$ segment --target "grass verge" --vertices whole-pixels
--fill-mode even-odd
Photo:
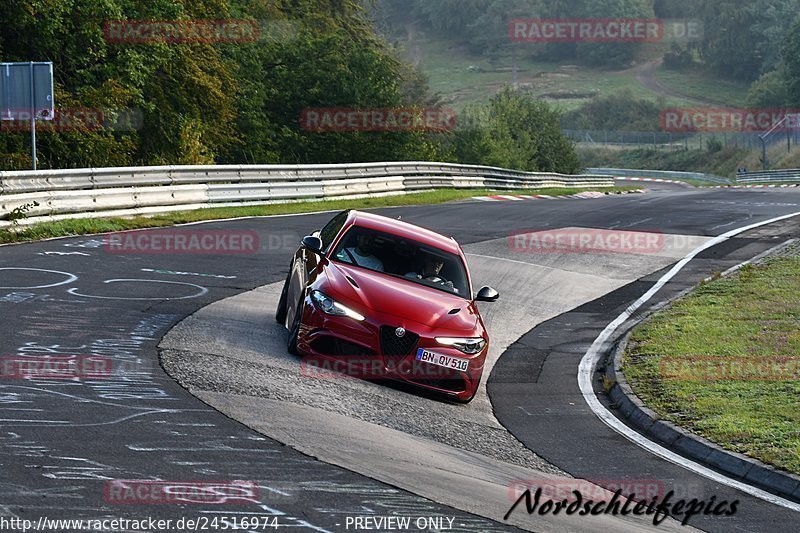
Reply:
[[[737,274],[705,284],[664,311],[655,315],[634,330],[623,360],[623,371],[636,394],[661,417],[719,444],[729,450],[746,454],[793,473],[800,474],[800,341],[800,257],[773,258],[760,266],[746,266]]]
[[[593,147],[579,146],[577,151],[582,165],[588,168],[612,167],[638,169],[656,169],[674,171],[702,172],[724,177],[734,176],[749,152],[743,149],[732,147],[713,152],[706,150],[657,150],[647,147],[623,150],[604,147],[597,148]],[[751,166],[747,168],[758,168]]]
[[[146,228],[170,226],[177,224],[210,220],[255,216],[263,216],[283,214],[295,214],[315,211],[357,209],[397,206],[434,204],[466,199],[476,196],[491,194],[539,194],[555,196],[564,196],[586,191],[597,190],[609,193],[617,193],[639,189],[636,187],[615,187],[602,189],[582,188],[560,188],[505,191],[494,191],[483,189],[442,189],[402,195],[357,199],[294,202],[254,206],[210,208],[145,217],[80,219],[74,219],[55,222],[44,222],[28,226],[22,226],[14,230],[8,229],[0,230],[0,243],[31,241],[57,237],[91,234]]]
[[[514,64],[511,55],[489,57],[471,53],[467,47],[456,39],[449,39],[425,28],[415,27],[412,40],[406,33],[399,37],[406,49],[406,59],[418,65],[427,77],[432,91],[441,95],[443,103],[461,111],[466,104],[485,103],[503,87],[513,82],[512,68]],[[529,57],[523,51],[517,59],[517,80],[520,91],[544,99],[564,111],[576,109],[587,103],[594,97],[617,94],[624,89],[629,89],[635,97],[658,101],[663,97],[638,83],[633,69],[611,70],[574,63],[547,62]],[[664,97],[663,104],[672,107],[691,107],[691,102],[682,98]]]
[[[699,67],[682,70],[675,70],[663,67],[656,72],[656,79],[669,88],[687,97],[705,101],[710,101],[720,105],[742,107],[746,106],[746,99],[749,88],[749,83],[719,78],[709,73],[706,69]]]

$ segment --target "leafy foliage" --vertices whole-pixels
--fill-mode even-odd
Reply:
[[[648,100],[635,98],[631,89],[625,89],[619,93],[603,97],[598,97],[578,109],[565,114],[561,121],[564,126],[571,129],[581,129],[598,130],[602,129],[622,131],[655,131],[661,128],[660,121],[661,108],[665,107]]]
[[[726,78],[755,81],[760,75],[776,69],[779,65],[784,38],[800,13],[800,0],[661,0],[656,3],[656,14],[672,18],[695,18],[703,22],[703,38],[698,42],[688,44],[680,48],[696,50],[700,58],[717,74]],[[672,49],[671,56],[686,57]]]
[[[574,173],[580,171],[581,167],[572,144],[561,132],[558,112],[542,101],[506,89],[494,96],[487,106],[473,106],[464,112],[471,119],[467,125],[456,132],[451,140],[453,153],[458,161],[470,164],[481,164],[532,171]]]
[[[494,104],[493,112],[505,112],[504,119],[492,122],[493,134],[502,131],[502,142],[486,141],[478,151],[453,141],[456,136],[422,131],[378,132],[351,131],[311,132],[300,127],[301,112],[310,108],[386,108],[435,106],[424,76],[401,60],[393,47],[376,34],[370,12],[361,0],[11,0],[0,3],[0,52],[4,61],[48,60],[54,62],[56,108],[102,110],[103,127],[45,128],[37,138],[41,168],[54,168],[159,164],[268,163],[309,163],[396,160],[456,159],[462,155],[475,163],[491,162],[531,169],[576,169],[570,145],[559,136],[557,117],[542,105],[508,93]],[[261,29],[256,42],[117,42],[106,37],[107,23],[117,21],[240,20],[255,21]],[[484,10],[491,6],[501,39],[506,37],[503,0],[444,0],[415,3],[414,12],[427,18],[438,31],[449,34],[484,31]],[[30,165],[28,133],[0,129],[0,166],[11,170]],[[135,127],[115,128],[117,116],[136,116]],[[545,1],[515,0],[522,16],[531,5],[545,6]],[[408,11],[395,2],[396,12]],[[523,156],[513,151],[531,148]]]
[[[751,108],[779,108],[787,104],[788,98],[788,94],[785,81],[786,74],[781,70],[776,70],[763,75],[752,84],[748,92],[746,104]]]
[[[414,0],[414,12],[432,29],[446,37],[460,40],[475,53],[491,56],[510,53],[512,45],[508,37],[508,25],[514,18],[570,18],[643,18],[652,17],[652,0],[437,0]],[[633,59],[641,47],[635,43],[526,43],[515,47],[519,53],[541,58],[546,57],[552,60],[574,60],[613,67],[625,65]],[[404,0],[381,0],[385,16],[401,18],[407,15],[397,7]]]
[[[800,107],[800,20],[798,20],[792,28],[786,40],[783,52],[783,57],[785,64],[785,71],[784,78],[787,94],[787,104],[795,108]]]

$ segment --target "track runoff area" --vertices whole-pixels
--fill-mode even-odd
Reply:
[[[291,253],[303,235],[322,226],[332,213],[236,220],[140,232],[202,237],[206,231],[253,237],[257,247],[179,253],[150,250],[111,250],[101,235],[1,247],[2,355],[21,361],[69,358],[84,374],[67,376],[9,375],[0,384],[3,436],[0,447],[6,465],[3,519],[83,520],[82,526],[110,526],[87,521],[112,518],[143,521],[116,526],[136,531],[145,519],[172,520],[170,528],[226,524],[253,531],[280,525],[308,531],[396,530],[487,531],[518,529],[535,531],[672,530],[788,529],[797,517],[794,509],[631,441],[590,399],[598,397],[578,384],[596,357],[595,341],[633,301],[645,307],[719,265],[732,265],[775,244],[764,232],[791,219],[719,238],[733,230],[800,211],[800,196],[792,191],[733,191],[678,188],[639,195],[529,202],[473,202],[377,210],[455,237],[464,247],[476,285],[491,284],[501,292],[501,301],[480,306],[491,336],[491,350],[479,396],[466,406],[448,404],[389,384],[303,375],[300,360],[285,353],[286,332],[274,322],[274,309]],[[698,513],[681,526],[685,514],[675,510],[655,526],[652,514],[541,512],[527,513],[523,504],[508,514],[523,488],[546,483],[567,493],[580,484],[597,501],[611,502],[615,479],[661,500],[670,487],[681,497],[740,503],[731,516]],[[520,428],[523,417],[528,427],[548,427],[534,438]],[[541,329],[568,317],[570,322],[549,333]],[[640,298],[660,283],[655,299]],[[572,388],[553,391],[562,378]],[[667,278],[680,262],[685,268]]]

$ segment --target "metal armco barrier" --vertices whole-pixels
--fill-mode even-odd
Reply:
[[[252,205],[281,202],[349,198],[408,193],[438,188],[485,188],[506,190],[549,187],[612,187],[614,183],[610,176],[584,175],[575,176],[550,173],[531,173],[492,167],[421,162],[318,165],[285,165],[175,166],[0,172],[0,228],[10,226],[9,213],[26,205],[25,216],[16,222],[21,225],[74,218],[146,215],[211,207]]]
[[[624,177],[654,178],[661,179],[680,180],[678,181],[693,180],[718,184],[731,184],[731,180],[721,177],[702,173],[671,171],[646,170],[640,169],[599,168],[590,168],[586,170],[587,174],[596,175],[602,175]]]
[[[746,172],[738,174],[736,181],[740,183],[773,182],[796,182],[800,181],[800,169],[785,169],[782,170]]]

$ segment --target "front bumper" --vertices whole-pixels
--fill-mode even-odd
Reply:
[[[454,348],[437,344],[435,336],[483,336],[483,331],[469,332],[437,329],[388,314],[371,311],[364,321],[357,321],[347,317],[332,316],[321,312],[308,297],[304,306],[297,344],[298,350],[303,356],[303,373],[309,376],[338,378],[349,377],[372,380],[390,379],[407,383],[462,401],[472,398],[479,385],[483,370],[488,344],[478,354],[467,355]],[[417,350],[421,348],[452,357],[469,360],[466,372],[416,360]],[[398,327],[406,329],[405,335],[396,342],[391,338]]]

